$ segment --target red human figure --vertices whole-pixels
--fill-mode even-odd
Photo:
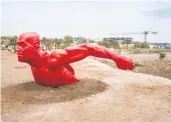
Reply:
[[[50,54],[40,48],[40,40],[39,35],[35,32],[27,32],[20,35],[17,41],[17,51],[18,61],[27,63],[31,66],[31,70],[36,83],[39,84],[49,86],[53,86],[53,87],[61,85],[74,83],[79,81],[75,76],[74,70],[70,65],[70,63],[76,62],[81,60],[87,57],[88,56],[93,56],[101,58],[105,58],[113,60],[116,64],[118,68],[125,70],[130,69],[128,70],[132,70],[134,69],[134,65],[131,60],[126,57],[124,57],[120,55],[114,53],[108,49],[102,46],[91,44],[82,44],[75,47],[69,47],[65,49],[59,49],[52,52]]]

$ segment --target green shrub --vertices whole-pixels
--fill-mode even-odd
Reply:
[[[166,53],[162,52],[159,52],[159,59],[161,60],[165,58],[166,57]]]
[[[63,45],[61,45],[57,48],[62,49],[63,49],[69,46],[66,44]]]

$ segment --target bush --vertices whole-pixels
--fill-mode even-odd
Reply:
[[[149,50],[150,46],[148,43],[146,43],[142,42],[141,44],[141,48],[148,48]]]
[[[69,46],[66,44],[62,44],[64,45],[61,45],[57,48],[59,49],[63,49]]]
[[[122,49],[128,49],[128,45],[127,44],[123,44]]]
[[[155,53],[159,54],[160,53],[159,49],[151,49],[150,48],[149,53]]]
[[[111,41],[102,41],[98,42],[99,45],[109,48],[120,49],[119,43],[117,41],[113,40]]]
[[[141,42],[135,41],[137,42],[133,42],[134,46],[134,49],[139,48],[141,48]]]
[[[159,52],[159,56],[160,60],[164,59],[166,57],[166,53],[162,52]]]

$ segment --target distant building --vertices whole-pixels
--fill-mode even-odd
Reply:
[[[73,37],[74,44],[80,44],[88,42],[87,41],[87,39],[83,37],[75,37],[74,39]]]
[[[116,41],[121,44],[121,43],[125,41],[126,42],[128,43],[126,44],[131,44],[133,40],[133,38],[127,37],[112,37],[108,38],[103,38],[103,41]]]
[[[154,46],[155,44],[154,48],[169,49],[171,49],[171,43],[155,43]]]

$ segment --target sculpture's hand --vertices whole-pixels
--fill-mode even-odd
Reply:
[[[116,64],[119,69],[126,70],[133,70],[135,68],[134,64],[132,60],[126,57],[120,56],[119,55],[117,62],[116,60]]]

